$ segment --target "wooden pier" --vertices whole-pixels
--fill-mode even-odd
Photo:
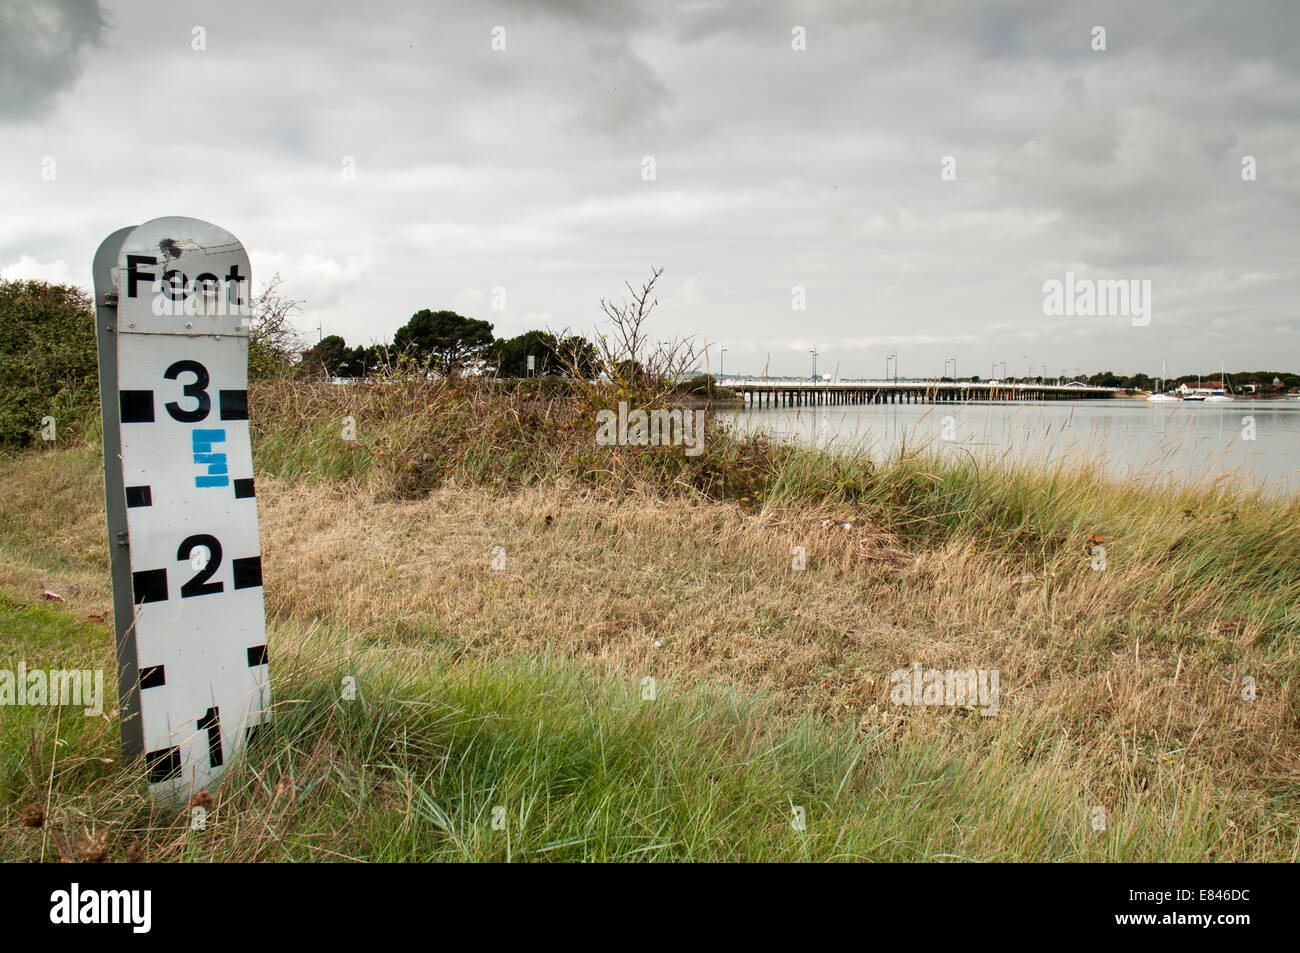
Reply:
[[[1029,401],[1109,399],[1120,393],[1118,389],[1078,384],[1060,385],[1025,383],[946,381],[839,381],[831,382],[761,379],[729,379],[718,382],[718,386],[732,390],[752,407],[780,407],[810,405],[845,405],[879,403],[962,403],[976,401]]]

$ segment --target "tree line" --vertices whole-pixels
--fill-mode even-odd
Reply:
[[[1099,387],[1152,392],[1157,390],[1172,391],[1182,384],[1196,386],[1199,380],[1203,383],[1220,380],[1221,375],[1217,368],[1209,372],[1185,374],[1180,376],[1161,379],[1140,372],[1129,375],[1121,375],[1108,370],[1086,375],[1062,376],[1010,376],[1003,379],[1009,382],[1049,384],[1076,382]],[[1230,371],[1227,375],[1229,385],[1236,390],[1253,385],[1259,393],[1277,392],[1285,393],[1300,387],[1300,374],[1284,371]],[[964,380],[979,382],[982,378],[975,376]],[[945,376],[944,381],[952,380]]]
[[[582,335],[558,335],[542,330],[531,330],[510,338],[495,338],[491,322],[464,316],[453,311],[422,309],[396,331],[391,342],[349,347],[342,335],[328,335],[302,353],[299,363],[305,372],[339,378],[357,378],[376,373],[399,358],[413,359],[418,365],[440,375],[472,372],[511,378],[576,374],[590,378],[598,372],[598,349]],[[533,369],[528,369],[528,357],[535,359]]]
[[[354,379],[415,361],[416,366],[438,374],[470,373],[509,378],[528,377],[527,358],[534,357],[534,376],[563,376],[581,391],[593,379],[609,380],[624,390],[639,385],[661,388],[650,397],[684,386],[689,392],[714,393],[712,377],[698,373],[701,351],[690,341],[661,342],[649,333],[647,320],[656,302],[652,292],[661,268],[639,286],[628,285],[629,298],[621,302],[600,301],[611,329],[593,342],[579,335],[533,330],[506,339],[495,338],[492,323],[446,311],[420,310],[394,334],[392,342],[350,347],[341,336],[331,335],[307,348],[291,320],[301,307],[280,291],[280,277],[276,274],[252,301],[249,337],[249,374],[253,378],[290,374],[326,375]],[[98,385],[92,297],[75,286],[32,280],[0,280],[0,447],[26,445],[39,440],[43,418],[54,418],[62,435],[97,425]],[[1230,372],[1232,389],[1239,391],[1253,384],[1261,395],[1300,389],[1300,374],[1287,371]],[[1104,371],[1071,379],[1100,386],[1140,390],[1155,390],[1156,380],[1143,373],[1126,376]],[[1197,382],[1196,373],[1163,380],[1165,390]],[[1218,380],[1218,370],[1201,375],[1204,381]]]

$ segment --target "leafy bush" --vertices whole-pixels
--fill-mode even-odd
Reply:
[[[305,350],[305,345],[292,323],[293,316],[301,311],[300,302],[284,295],[279,288],[283,281],[277,272],[251,301],[251,320],[249,328],[249,379],[262,379],[282,376],[291,371]]]
[[[84,291],[72,286],[27,280],[0,282],[0,446],[21,447],[40,441],[43,417],[54,417],[57,442],[78,438],[98,413],[98,383],[93,301]]]
[[[726,399],[736,398],[736,394],[734,390],[717,386],[712,375],[708,374],[698,374],[682,385],[682,390],[686,393],[692,395]]]

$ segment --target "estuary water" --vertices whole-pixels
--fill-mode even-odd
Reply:
[[[973,402],[965,404],[872,404],[847,406],[743,409],[718,412],[718,418],[745,432],[763,430],[779,438],[797,440],[820,447],[863,450],[875,459],[886,459],[902,449],[926,448],[947,458],[981,457],[1014,465],[1090,465],[1107,478],[1127,482],[1197,484],[1221,481],[1291,496],[1300,493],[1300,401],[1164,402],[1115,399],[1088,401]]]

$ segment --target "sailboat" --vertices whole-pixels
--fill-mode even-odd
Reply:
[[[1158,382],[1157,391],[1149,395],[1146,399],[1149,401],[1175,401],[1180,399],[1175,395],[1164,392],[1161,388],[1161,383],[1165,381],[1167,376],[1165,361],[1166,360],[1162,359],[1162,373]]]
[[[1205,398],[1207,402],[1230,402],[1235,399],[1226,392],[1225,388],[1228,387],[1228,382],[1224,368],[1223,362],[1221,360],[1221,377],[1220,382],[1223,386],[1213,391]]]

